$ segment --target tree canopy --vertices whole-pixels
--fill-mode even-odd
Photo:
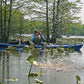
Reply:
[[[81,1],[79,0],[73,0],[75,1],[67,0],[22,0],[24,1],[18,0],[0,0],[0,36],[1,42],[8,42],[9,40],[10,35],[14,35],[20,33],[20,34],[24,33],[25,34],[29,34],[33,33],[33,30],[37,28],[38,29],[46,36],[47,40],[50,39],[49,36],[55,37],[51,39],[55,42],[57,37],[58,38],[61,37],[63,35],[83,35],[83,31],[84,27],[81,23],[80,19],[78,18],[81,18],[75,15],[80,12],[81,6]]]

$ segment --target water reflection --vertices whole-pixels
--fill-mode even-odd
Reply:
[[[7,52],[1,51],[0,54],[0,74],[1,72],[0,77],[0,81],[4,84],[4,80],[7,79],[9,79],[9,56]],[[6,83],[9,84],[9,82]]]
[[[41,76],[39,75],[38,77],[32,78],[28,77],[28,75],[31,65],[30,63],[26,63],[26,60],[29,55],[28,53],[24,53],[24,52],[19,53],[18,52],[19,56],[15,56],[15,54],[11,54],[10,57],[8,53],[3,51],[3,53],[1,50],[0,55],[0,82],[3,84],[33,84],[35,83],[34,79],[36,78],[44,82],[42,83],[45,84],[53,84],[51,83],[56,84],[77,84],[76,81],[76,75],[79,75],[80,76],[82,81],[84,80],[83,78],[84,78],[83,74],[84,72],[83,68],[81,71],[81,69],[77,70],[78,69],[73,69],[71,72],[70,70],[64,71],[58,71],[55,69],[45,68],[40,68],[36,66],[33,66],[31,72],[33,72],[40,73],[41,69],[44,71],[42,72],[46,74]],[[69,57],[68,55],[65,60],[60,63],[67,63],[67,61],[70,65],[71,61],[68,61],[71,59],[75,61],[72,64],[74,65],[75,63],[80,66],[84,67],[84,49],[83,49],[79,52],[71,53]],[[37,62],[42,63],[43,63],[47,62],[48,64],[51,63],[56,63],[57,60],[61,60],[59,59],[54,59],[50,60],[50,57],[48,52],[47,54],[43,55],[37,56]],[[17,81],[8,81],[8,79],[12,79],[12,78],[16,78],[19,80]],[[59,58],[61,58],[60,56]]]

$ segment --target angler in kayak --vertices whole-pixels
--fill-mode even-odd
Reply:
[[[31,37],[31,41],[35,44],[41,45],[41,42],[45,42],[45,38],[42,34],[37,28],[36,30],[35,28],[34,33]]]

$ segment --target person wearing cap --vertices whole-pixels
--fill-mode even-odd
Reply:
[[[40,44],[42,43],[40,42],[45,42],[45,38],[42,34],[41,31],[40,33],[38,29],[36,29],[35,28],[34,33],[31,37],[31,41],[35,44],[41,45]]]

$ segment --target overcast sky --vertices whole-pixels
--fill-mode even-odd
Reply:
[[[83,2],[82,6],[81,13],[78,14],[79,18],[80,16],[83,24],[84,24],[84,0],[80,0]]]
[[[79,16],[82,21],[83,25],[84,23],[84,0],[81,0],[82,4],[83,2],[81,12],[76,16]],[[25,19],[27,19],[27,17],[30,18],[27,16],[25,16]],[[71,0],[69,1],[73,1],[75,0]]]

